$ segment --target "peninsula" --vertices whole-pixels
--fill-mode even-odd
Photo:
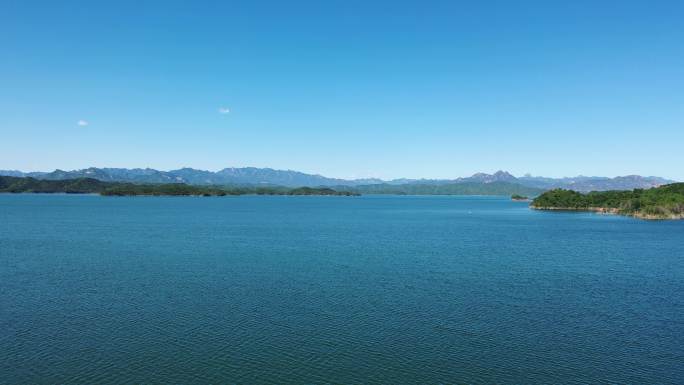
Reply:
[[[530,206],[532,209],[543,210],[590,211],[602,213],[625,215],[643,219],[655,220],[660,219],[684,219],[684,183],[675,183],[649,189],[635,189],[631,191],[614,191],[592,192],[584,194],[572,190],[556,189],[545,192],[533,200]]]
[[[511,200],[516,201],[520,201],[522,202],[531,200],[526,196],[521,195],[517,194],[513,194],[511,197]]]

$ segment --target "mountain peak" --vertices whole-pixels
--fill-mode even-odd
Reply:
[[[506,171],[501,170],[497,170],[493,175],[496,177],[512,178],[516,178],[514,176]]]
[[[477,173],[468,178],[463,178],[462,180],[482,183],[503,182],[516,182],[518,181],[516,177],[506,171],[498,170],[493,174],[481,173]]]

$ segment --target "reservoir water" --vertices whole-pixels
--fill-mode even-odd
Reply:
[[[684,221],[649,221],[586,213],[538,212],[503,197],[377,196],[347,197],[244,196],[215,198],[165,197],[110,198],[97,196],[45,195],[0,195],[0,384],[211,383],[292,384],[569,383],[684,383]]]

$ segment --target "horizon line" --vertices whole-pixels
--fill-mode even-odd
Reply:
[[[478,171],[466,176],[425,178],[427,177],[410,177],[384,178],[371,176],[367,177],[346,177],[328,176],[321,173],[304,171],[287,168],[259,167],[255,166],[231,166],[213,170],[209,169],[204,169],[187,166],[176,168],[160,169],[149,167],[132,167],[88,166],[90,167],[69,169],[65,168],[56,168],[51,171],[36,170],[32,171],[26,171],[18,169],[0,168],[0,171],[15,172],[19,172],[24,174],[35,173],[50,173],[58,171],[68,172],[81,171],[92,169],[146,170],[151,170],[161,172],[172,172],[187,169],[191,170],[215,173],[228,169],[254,169],[269,170],[287,172],[295,172],[313,176],[317,176],[329,179],[337,179],[351,181],[374,179],[386,182],[401,180],[406,180],[445,181],[469,178],[479,174],[492,175],[499,173],[505,173],[517,178],[523,178],[527,177],[536,178],[563,179],[580,178],[608,178],[612,179],[622,177],[637,176],[645,178],[659,178],[671,181],[679,181],[676,179],[658,175],[644,175],[631,173],[620,175],[585,175],[581,173],[573,176],[553,176],[535,175],[531,173],[526,173],[522,175],[516,175],[505,170],[501,169],[491,172]]]

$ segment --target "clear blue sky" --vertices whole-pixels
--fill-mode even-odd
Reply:
[[[293,169],[338,177],[454,177],[505,169],[517,175],[528,173],[550,176],[643,174],[684,180],[684,1],[284,1],[198,2],[152,1],[3,1],[0,5],[0,169],[33,170],[71,169],[89,167],[149,167],[166,170],[185,166],[214,170],[237,165]]]

